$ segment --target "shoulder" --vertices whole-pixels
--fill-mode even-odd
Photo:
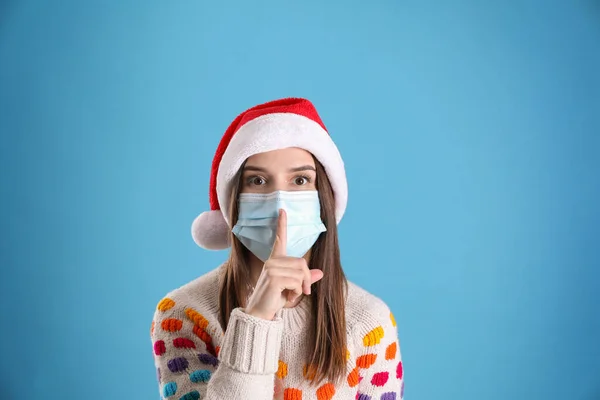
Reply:
[[[348,330],[357,334],[366,335],[372,332],[377,332],[381,329],[390,330],[395,330],[396,326],[395,318],[391,309],[382,299],[371,293],[353,282],[348,281],[348,293],[346,301],[346,314]]]
[[[186,321],[202,326],[215,333],[221,330],[218,321],[218,302],[220,282],[220,278],[223,271],[223,264],[199,277],[175,289],[168,292],[158,300],[154,310],[153,320],[151,330],[153,336],[157,323],[168,330],[176,330]]]

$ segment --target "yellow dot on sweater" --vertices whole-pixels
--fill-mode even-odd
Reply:
[[[191,308],[186,308],[185,311],[186,316],[191,320],[194,324],[202,329],[206,329],[209,323],[207,319],[201,314],[195,310]]]
[[[347,348],[346,351],[346,361],[347,361],[349,360],[351,355],[349,350]]]
[[[393,326],[396,327],[396,323],[393,313],[390,312],[390,318]]]
[[[286,363],[280,360],[278,362],[278,369],[276,374],[278,378],[282,379],[286,377],[288,373],[288,367]]]
[[[384,332],[382,327],[378,325],[378,327],[372,330],[364,336],[363,341],[365,347],[373,346],[380,343],[381,340],[384,336]]]
[[[175,306],[175,301],[169,298],[164,298],[158,303],[157,308],[159,311],[163,312],[168,310]]]

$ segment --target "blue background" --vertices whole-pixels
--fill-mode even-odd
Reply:
[[[347,1],[313,1],[215,2],[193,1],[96,2],[4,1],[0,4],[0,55],[1,299],[0,398],[97,399],[138,399],[159,398],[149,332],[153,309],[165,293],[212,269],[226,258],[226,252],[201,251],[190,238],[190,223],[206,208],[210,162],[222,133],[236,114],[253,105],[279,97],[304,96],[313,100],[346,161],[350,192],[348,211],[340,226],[343,264],[350,279],[386,300],[397,317],[406,375],[406,399],[600,399],[600,25],[600,1],[529,1],[497,2],[465,1]]]

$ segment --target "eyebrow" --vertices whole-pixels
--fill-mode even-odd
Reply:
[[[304,166],[295,167],[288,169],[288,172],[297,172],[309,170],[317,172],[314,166],[308,165],[302,165]],[[249,165],[244,167],[244,171],[252,171],[265,172],[269,172],[264,168],[256,166]]]

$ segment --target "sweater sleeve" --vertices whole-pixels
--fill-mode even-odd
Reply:
[[[356,366],[359,381],[358,386],[357,400],[399,400],[403,398],[404,385],[403,366],[401,357],[400,346],[395,319],[389,308],[385,304],[381,303],[377,310],[364,316],[360,324],[356,326],[353,335],[357,352]]]
[[[168,400],[228,400],[246,398],[250,393],[255,400],[272,400],[274,391],[274,375],[278,366],[278,357],[281,344],[282,320],[267,321],[247,315],[242,309],[234,309],[231,314],[227,330],[224,334],[217,322],[211,322],[199,311],[166,297],[159,303],[152,322],[151,335],[156,370],[161,398]]]

